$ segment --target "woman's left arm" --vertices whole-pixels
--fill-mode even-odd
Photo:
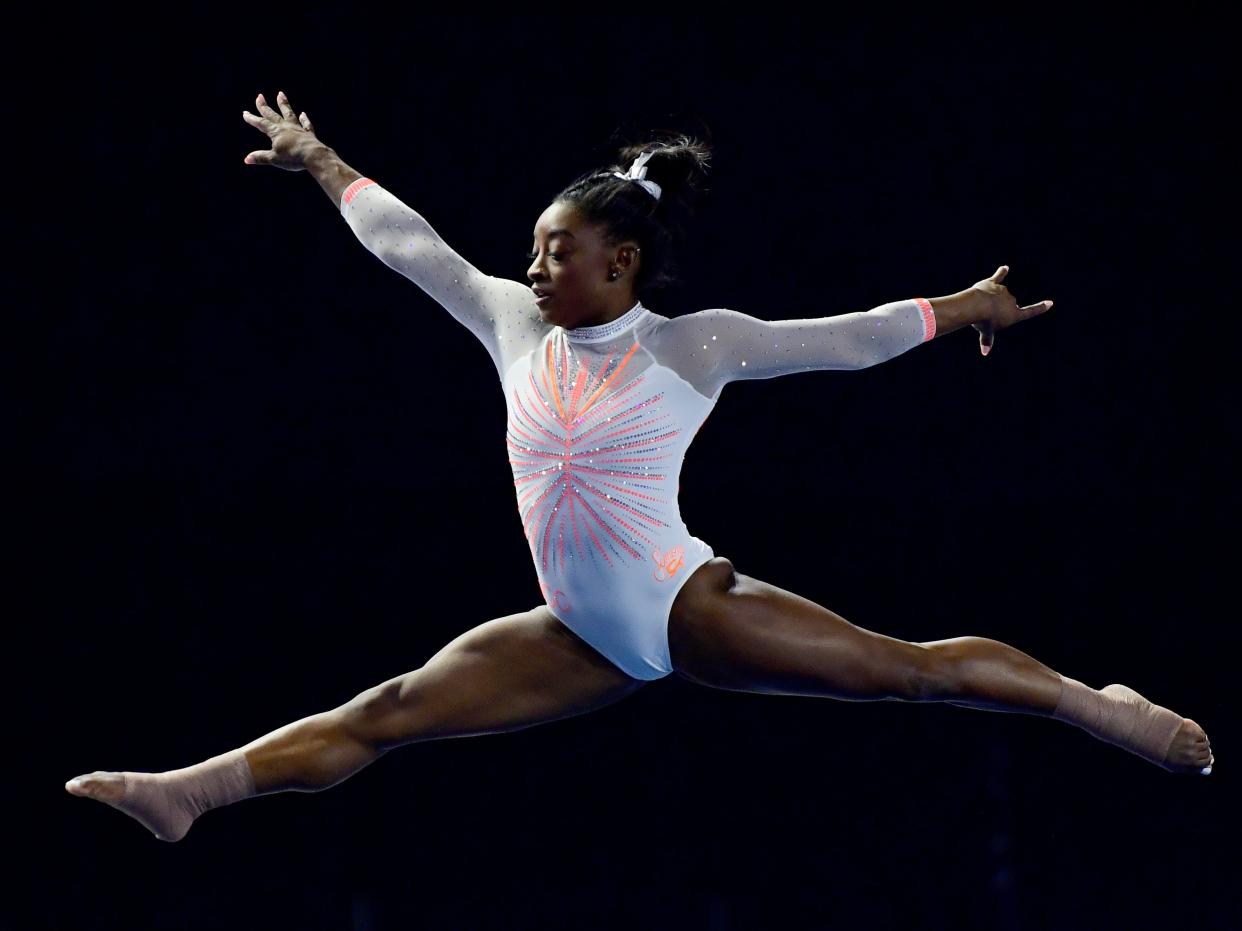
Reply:
[[[848,370],[868,367],[896,356],[935,337],[937,322],[932,304],[924,298],[917,298],[884,304],[871,310],[826,317],[767,321],[732,309],[710,309],[676,318],[678,372],[703,393],[711,397],[729,381],[767,378],[813,370]]]
[[[886,361],[938,336],[970,324],[980,331],[981,353],[988,354],[996,331],[1051,308],[1050,300],[1020,308],[1001,282],[1008,268],[1002,265],[992,277],[956,294],[929,299],[922,297],[887,303],[866,311],[819,318],[767,321],[728,309],[710,309],[676,319],[692,357],[682,361],[698,375],[691,380],[710,396],[728,381],[769,378],[797,372],[828,369],[847,370],[864,368]]]

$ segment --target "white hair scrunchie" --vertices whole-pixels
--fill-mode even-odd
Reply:
[[[622,179],[635,181],[642,186],[658,201],[661,195],[661,186],[654,181],[646,180],[647,169],[646,163],[654,153],[654,150],[641,154],[632,164],[628,173],[614,171],[613,175]]]

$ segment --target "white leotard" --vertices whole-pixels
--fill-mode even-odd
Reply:
[[[422,217],[372,180],[362,177],[343,192],[340,211],[359,240],[386,265],[410,279],[476,335],[489,352],[505,394],[508,412],[507,443],[519,510],[545,601],[555,616],[632,677],[654,680],[672,671],[667,639],[668,612],[681,586],[715,551],[688,532],[677,507],[678,479],[686,450],[728,381],[765,378],[818,369],[860,369],[889,359],[934,337],[935,321],[929,301],[919,298],[888,303],[868,311],[812,319],[765,321],[733,310],[711,309],[669,319],[637,303],[621,317],[601,326],[566,329],[543,321],[528,284],[484,275],[448,246]]]

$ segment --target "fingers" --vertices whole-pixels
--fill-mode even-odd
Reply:
[[[255,100],[255,105],[260,113],[264,115],[274,123],[281,123],[281,115],[271,108],[261,93]]]
[[[279,125],[271,120],[251,113],[248,111],[243,111],[243,117],[248,123],[267,135],[269,138],[274,137],[279,130]]]
[[[1000,296],[1000,304],[994,304],[994,312],[989,322],[974,324],[980,335],[980,351],[982,356],[987,356],[993,347],[995,331],[1027,317],[1044,313],[1053,306],[1053,301],[1047,300],[1023,307],[1019,306],[1002,282],[1010,270],[1009,265],[1001,265],[987,281],[997,286],[995,289],[984,289],[988,293]]]
[[[986,356],[990,353],[993,347],[995,333],[998,328],[994,322],[973,324],[980,334],[980,349],[981,355]],[[1049,299],[1035,304],[1024,307],[1019,307],[1013,301],[1011,306],[1017,310],[1019,315],[1018,319],[1024,319],[1030,316],[1042,314],[1052,307],[1054,302]]]
[[[1023,315],[1030,313],[1042,313],[1049,309],[1053,306],[1053,301],[1048,300],[1023,307],[1017,307],[1015,300],[1012,305]],[[1009,266],[1005,265],[1001,265],[989,279],[995,283],[999,284],[1003,281],[1009,270]]]
[[[277,122],[281,121],[281,115],[278,113],[267,104],[263,95],[259,94],[256,98],[256,107],[263,116],[272,121]]]
[[[282,91],[278,91],[277,101],[284,119],[297,122],[296,115],[289,101]]]
[[[993,325],[987,322],[973,324],[974,328],[979,331],[980,337],[980,350],[982,355],[985,356],[990,352],[993,344],[995,330]]]
[[[1032,314],[1036,314],[1045,312],[1052,307],[1054,302],[1050,300],[1046,300],[1024,307],[1017,308],[1023,315]]]
[[[267,104],[263,95],[259,94],[256,98],[256,105],[261,115],[255,115],[246,110],[243,111],[243,117],[249,124],[271,136],[280,131],[282,122],[287,121],[298,124],[305,130],[313,132],[313,125],[305,112],[297,114],[286,95],[280,90],[277,99],[280,110],[279,114]]]
[[[311,121],[305,112],[298,114],[283,91],[277,91],[277,103],[280,109],[279,113],[267,104],[265,97],[261,93],[256,96],[256,106],[259,111],[259,115],[252,114],[248,109],[243,111],[243,120],[268,135],[274,141],[278,134],[289,129],[286,123],[291,123],[308,132],[314,131]],[[283,168],[285,163],[276,161],[275,147],[271,150],[252,151],[243,158],[244,163],[250,165],[276,165]]]
[[[271,135],[269,131],[270,121],[243,110],[243,117],[248,123],[266,134]],[[255,151],[248,154],[244,159],[245,164],[270,164],[270,157],[273,153],[271,149],[264,151]]]

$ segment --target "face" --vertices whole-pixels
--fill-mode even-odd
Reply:
[[[532,252],[527,255],[532,261],[527,273],[534,287],[551,296],[537,304],[543,320],[569,329],[606,323],[622,315],[634,305],[633,282],[638,266],[637,244],[631,241],[609,247],[599,228],[587,223],[575,207],[567,203],[555,202],[542,213],[535,226]],[[609,277],[614,270],[618,273],[616,279]]]

